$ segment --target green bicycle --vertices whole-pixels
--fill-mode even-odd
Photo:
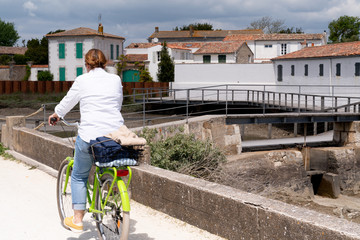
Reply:
[[[92,185],[88,179],[87,185],[87,190],[88,212],[93,214],[100,239],[117,239],[124,240],[128,239],[130,220],[130,202],[128,190],[131,181],[132,173],[130,166],[102,168],[96,166],[94,173],[90,173],[89,179],[93,179]],[[62,224],[65,217],[69,217],[73,215],[71,195],[71,175],[74,162],[73,157],[67,157],[60,165],[57,180],[57,202],[58,210]],[[74,126],[74,124],[69,123],[62,119],[62,121],[65,125]]]

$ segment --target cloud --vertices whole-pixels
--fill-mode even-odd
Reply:
[[[35,13],[33,11],[37,10],[38,7],[31,1],[28,1],[23,4],[23,8],[27,11],[28,11],[29,15],[33,17],[35,16]]]

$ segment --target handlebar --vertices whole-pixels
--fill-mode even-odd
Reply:
[[[67,126],[72,127],[77,127],[77,128],[79,127],[79,123],[77,122],[71,123],[67,122],[64,118],[60,118],[60,121]],[[50,119],[50,123],[54,124],[55,123],[57,122],[57,118],[54,117]]]

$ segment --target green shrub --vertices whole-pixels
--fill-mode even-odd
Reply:
[[[37,77],[38,81],[52,81],[53,79],[53,74],[50,73],[50,71],[41,71],[37,73],[39,74],[38,75]]]
[[[27,64],[26,66],[26,72],[23,80],[26,81],[28,80],[31,74],[31,69]]]
[[[11,60],[11,57],[8,55],[1,55],[0,58],[0,65],[8,65]]]
[[[24,55],[19,54],[15,54],[13,57],[13,61],[14,60],[16,65],[25,65],[26,63],[29,59],[29,58]]]
[[[146,139],[151,149],[151,161],[152,165],[162,168],[190,175],[192,176],[209,180],[213,180],[220,170],[220,163],[224,162],[226,159],[225,155],[217,148],[213,144],[209,139],[204,141],[195,139],[193,134],[176,133],[175,135],[167,138],[162,138],[156,142],[155,138],[157,131],[154,129],[147,129],[146,127],[140,135]]]

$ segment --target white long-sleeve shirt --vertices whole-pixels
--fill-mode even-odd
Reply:
[[[110,74],[101,68],[96,68],[76,78],[75,81],[67,94],[55,108],[55,112],[59,117],[63,117],[80,101],[80,112],[81,116],[78,134],[83,140],[87,142],[98,137],[108,134],[117,129],[124,124],[124,120],[120,112],[122,104],[123,97],[121,80],[119,76],[114,74]]]

